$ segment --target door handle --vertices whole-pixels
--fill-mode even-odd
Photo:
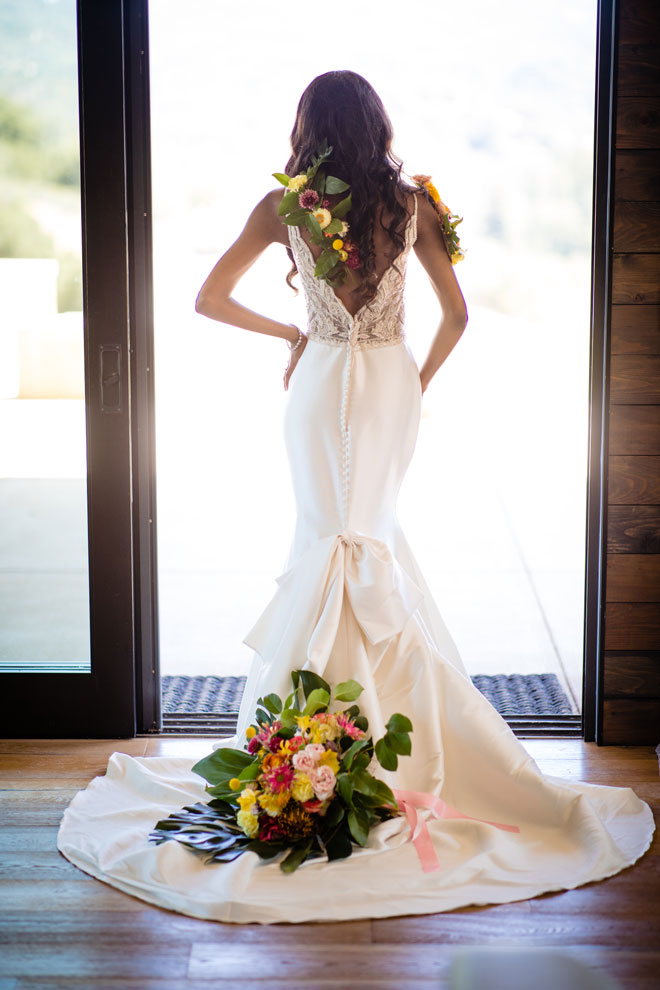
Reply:
[[[121,413],[122,407],[121,347],[100,345],[100,360],[99,364],[100,370],[100,380],[101,412],[109,414]]]

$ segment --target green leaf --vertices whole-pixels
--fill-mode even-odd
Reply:
[[[402,755],[411,755],[411,741],[408,732],[387,732],[384,738],[386,743],[393,752]]]
[[[261,708],[257,708],[255,712],[255,717],[260,726],[263,726],[271,723],[271,716],[268,712]]]
[[[342,193],[349,188],[348,184],[334,176],[327,176],[326,181],[326,192],[328,195]]]
[[[323,688],[315,688],[309,695],[302,713],[304,715],[312,715],[319,710],[327,708],[329,702],[330,696],[329,692]]]
[[[319,224],[314,215],[311,212],[306,216],[305,221],[306,225],[312,234],[317,237],[323,238],[323,233],[322,229]]]
[[[266,843],[257,839],[252,839],[245,847],[245,851],[252,851],[258,854],[261,858],[266,859],[272,858],[280,852],[286,847],[282,844],[271,842]]]
[[[337,825],[345,817],[345,810],[340,800],[334,799],[330,805],[323,819],[324,828],[332,828]]]
[[[396,770],[398,765],[398,758],[395,752],[391,751],[384,738],[377,741],[375,747],[375,751],[377,759],[384,768],[388,770]]]
[[[343,828],[337,830],[329,840],[325,844],[329,861],[349,857],[352,853],[352,845],[350,836]]]
[[[280,721],[282,724],[282,728],[286,729],[290,729],[298,726],[296,719],[297,716],[303,714],[296,708],[285,708],[280,717]]]
[[[360,770],[364,770],[368,766],[371,761],[371,757],[368,753],[364,752],[360,752],[353,761],[352,767],[352,771]]]
[[[290,709],[294,701],[297,697],[297,689],[296,689],[290,693],[285,700],[284,705],[283,711]]]
[[[273,714],[279,714],[282,710],[282,702],[279,696],[275,693],[271,693],[264,698],[263,703],[268,710]]]
[[[289,176],[283,173],[272,173],[273,177],[277,179],[283,186],[288,186],[289,182]]]
[[[192,771],[202,777],[210,783],[215,784],[221,783],[228,776],[235,776],[249,764],[253,762],[254,757],[243,750],[239,750],[226,747],[221,747],[201,760],[192,767]]]
[[[344,701],[353,701],[363,692],[363,687],[356,680],[350,679],[336,685],[334,692],[334,696],[335,700]]]
[[[297,692],[300,681],[301,670],[297,669],[293,669],[291,672],[291,678],[294,691]]]
[[[348,811],[348,823],[351,834],[357,843],[362,846],[365,846],[368,838],[369,823],[367,814],[362,808],[354,807]]]
[[[337,218],[332,220],[324,229],[324,234],[328,233],[333,234],[338,234],[341,229],[343,225],[343,221]]]
[[[362,715],[357,715],[354,719],[356,726],[361,729],[365,732],[368,732],[369,724],[366,716]]]
[[[298,709],[290,708],[285,708],[280,715],[280,720],[283,728],[297,727],[296,717],[302,714]]]
[[[337,778],[337,789],[340,796],[346,803],[350,805],[352,801],[353,789],[354,787],[351,775],[347,773],[340,773]]]
[[[341,764],[350,770],[354,757],[363,749],[370,744],[370,739],[366,738],[358,739],[353,741],[346,752],[343,755],[341,759]]]
[[[410,719],[405,716],[395,712],[390,718],[386,724],[386,730],[393,732],[409,732],[414,730]]]
[[[286,215],[299,206],[299,194],[294,191],[287,191],[283,196],[278,208],[278,216]]]
[[[323,252],[317,260],[314,271],[315,276],[322,278],[322,277],[330,272],[335,266],[339,260],[338,252],[333,249],[330,249]]]
[[[306,858],[314,842],[314,835],[303,843],[296,845],[280,864],[280,868],[287,873],[295,871],[298,867]]]
[[[347,197],[340,201],[331,211],[333,218],[338,218],[343,219],[351,208],[352,202],[350,192]]]
[[[260,765],[258,760],[254,760],[256,761],[244,768],[238,775],[238,779],[242,781],[247,781],[256,779],[260,772]]]
[[[380,804],[398,807],[397,802],[391,789],[386,783],[374,777],[369,773],[363,770],[354,771],[351,775],[355,790],[370,797],[378,800]]]
[[[305,218],[310,215],[308,210],[304,208],[301,208],[294,210],[287,216],[282,219],[284,223],[291,226],[302,226],[305,222]]]
[[[313,690],[320,688],[324,689],[330,697],[331,691],[331,686],[321,676],[309,670],[300,670],[300,678],[302,682],[304,696],[306,700]]]

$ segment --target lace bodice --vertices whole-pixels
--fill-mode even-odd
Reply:
[[[408,255],[417,235],[417,196],[413,196],[414,208],[406,226],[403,249],[381,278],[374,299],[362,306],[353,317],[327,281],[314,276],[315,260],[298,227],[289,225],[289,238],[296,265],[301,277],[306,303],[308,321],[307,332],[310,338],[337,345],[344,345],[348,342],[356,349],[394,344],[404,339],[404,295],[406,267]]]

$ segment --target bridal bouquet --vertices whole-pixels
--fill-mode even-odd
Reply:
[[[373,776],[368,769],[373,757],[387,770],[397,769],[399,755],[410,755],[412,723],[398,712],[389,717],[386,735],[374,745],[368,733],[368,722],[355,703],[339,711],[329,712],[332,702],[353,702],[364,689],[355,679],[342,682],[333,689],[323,678],[307,670],[292,670],[293,690],[284,703],[276,693],[258,699],[254,724],[246,729],[247,744],[244,749],[218,748],[191,769],[205,779],[213,800],[184,808],[157,823],[148,840],[160,843],[171,838],[204,855],[207,862],[232,860],[250,850],[266,860],[288,849],[279,866],[285,872],[292,872],[307,859],[324,856],[329,860],[350,857],[354,843],[365,847],[371,827],[401,813],[396,797],[387,784]]]
[[[327,280],[331,285],[340,284],[350,277],[353,270],[360,268],[361,263],[356,245],[345,236],[350,227],[344,219],[351,207],[351,192],[335,206],[331,207],[328,196],[349,190],[348,184],[334,176],[326,175],[321,166],[333,151],[325,139],[307,171],[291,177],[283,173],[271,173],[286,189],[277,212],[285,224],[293,226],[306,226],[310,233],[310,239],[314,245],[325,245],[316,262],[314,273],[317,277]]]

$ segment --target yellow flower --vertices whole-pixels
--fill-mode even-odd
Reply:
[[[288,758],[292,756],[297,750],[291,748],[290,740],[286,739],[281,742],[278,750],[278,755]]]
[[[339,237],[332,242],[332,247],[336,250],[340,251],[339,250],[343,248],[343,242]]]
[[[451,260],[452,264],[456,264],[460,261],[464,259],[464,253],[462,249],[458,248],[456,252],[451,256]]]
[[[296,716],[296,720],[301,731],[304,732],[309,729],[311,721],[311,717],[307,715],[302,716]]]
[[[257,834],[259,830],[258,818],[251,811],[245,810],[240,810],[237,815],[237,824],[246,835],[250,838],[254,838]]]
[[[424,183],[424,184],[434,202],[439,203],[440,199],[439,193],[433,183],[430,180]]]
[[[307,177],[305,173],[301,173],[289,179],[288,187],[288,191],[299,192],[307,185]]]
[[[339,257],[340,261],[345,262],[346,262],[348,258],[348,254],[349,253],[344,250],[339,250]]]
[[[246,738],[249,740],[255,736],[257,731],[255,727],[253,726],[249,726],[246,730]]]
[[[346,221],[342,221],[342,226],[339,232],[340,236],[344,236],[348,231],[349,229],[349,225]]]
[[[230,789],[234,790],[238,790],[242,787],[242,782],[238,778],[234,777],[229,780],[229,785]]]
[[[277,815],[288,801],[290,796],[289,791],[284,791],[276,794],[271,792],[263,791],[258,795],[258,801],[261,806],[269,815],[273,816]]]
[[[332,216],[329,210],[322,208],[316,211],[313,214],[319,225],[323,229],[329,225],[332,220]]]
[[[339,763],[337,755],[334,750],[327,750],[321,757],[319,761],[319,765],[326,765],[330,767],[336,775],[339,769]]]
[[[249,787],[244,789],[238,797],[238,802],[242,810],[250,810],[257,799],[257,792],[252,788]]]
[[[291,796],[297,801],[302,803],[313,798],[314,794],[313,788],[309,777],[305,774],[297,771],[291,787]]]

